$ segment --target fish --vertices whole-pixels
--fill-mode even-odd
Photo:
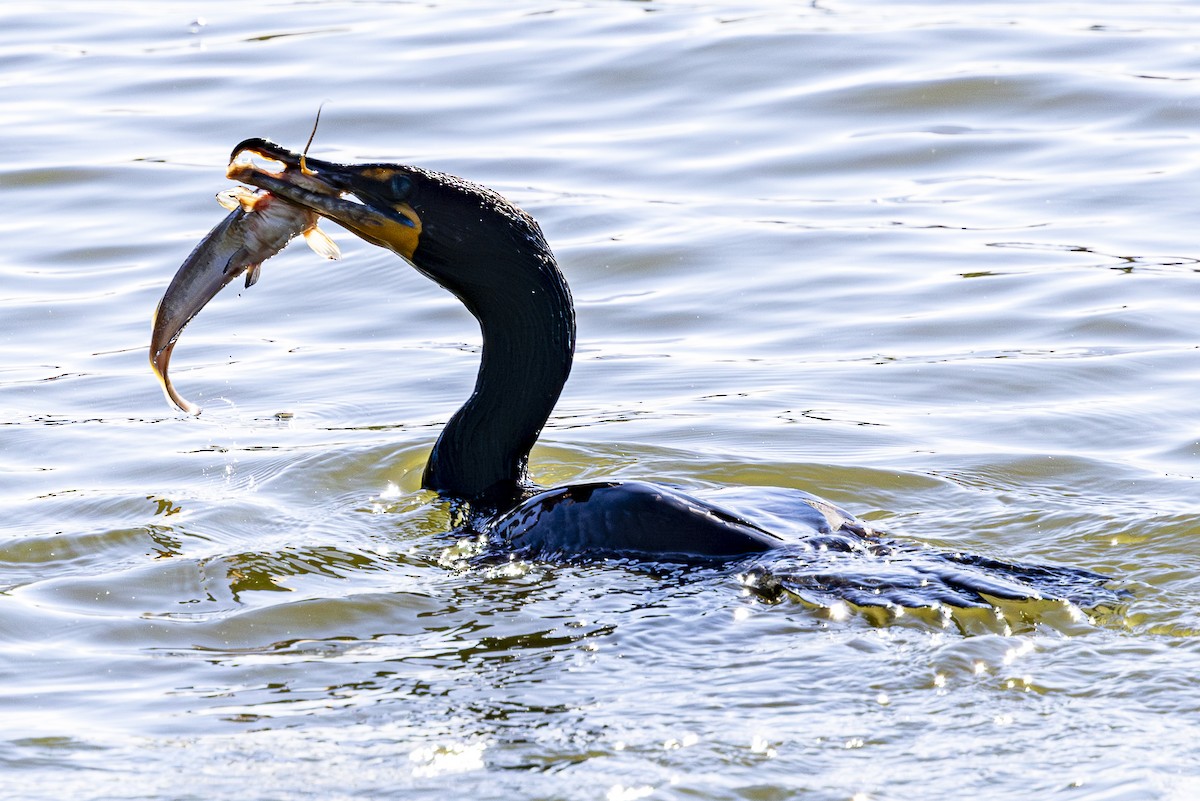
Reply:
[[[244,273],[246,289],[259,280],[262,263],[279,252],[294,238],[302,234],[313,251],[328,259],[339,259],[340,251],[336,243],[317,227],[318,217],[314,212],[292,204],[266,191],[238,187],[218,194],[218,203],[232,211],[200,241],[178,270],[160,300],[153,317],[149,360],[170,403],[187,414],[198,415],[201,408],[182,397],[170,381],[168,367],[174,347],[183,329],[221,289]]]

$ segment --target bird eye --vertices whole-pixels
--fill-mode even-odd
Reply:
[[[414,183],[410,177],[401,173],[397,173],[392,176],[389,186],[391,192],[396,199],[403,199],[408,197],[414,189]]]

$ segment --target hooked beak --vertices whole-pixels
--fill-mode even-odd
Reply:
[[[383,189],[395,168],[382,165],[345,165],[300,155],[266,139],[252,137],[233,148],[227,178],[266,190],[287,201],[310,210],[341,225],[368,242],[386,248],[411,261],[423,227],[416,212],[407,202],[388,199]],[[254,163],[255,156],[283,166],[276,170]]]

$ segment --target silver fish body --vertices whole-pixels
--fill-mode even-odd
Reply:
[[[178,394],[168,377],[168,365],[176,342],[183,329],[220,290],[245,272],[245,286],[250,287],[257,281],[261,264],[281,250],[296,236],[303,234],[312,248],[328,258],[338,258],[337,246],[316,228],[317,214],[264,192],[236,188],[217,197],[223,204],[234,209],[201,240],[181,266],[168,286],[155,311],[150,348],[150,360],[169,400],[180,409],[190,414],[198,414],[201,409]]]

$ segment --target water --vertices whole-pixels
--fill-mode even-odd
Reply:
[[[1179,3],[520,2],[510,3],[6,3],[0,13],[0,422],[0,796],[13,799],[422,798],[638,799],[1193,798],[1200,790],[1200,570],[1198,518],[1200,335],[1195,209],[1199,7]],[[420,469],[438,428],[472,386],[478,332],[453,299],[392,257],[330,226],[346,255],[329,265],[296,245],[269,263],[253,290],[221,295],[183,335],[172,368],[182,393],[206,406],[199,420],[170,411],[146,363],[150,312],[175,268],[224,211],[214,202],[230,147],[250,135],[302,146],[320,101],[328,101],[313,152],[328,159],[409,161],[495,186],[539,218],[576,293],[581,343],[576,369],[532,462],[541,483],[635,476],[693,487],[764,485],[812,489],[901,538],[1005,558],[1051,561],[1114,574],[1133,595],[1126,607],[1101,617],[1053,610],[1007,628],[980,618],[957,627],[917,614],[886,622],[788,600],[766,605],[722,572],[661,576],[600,565],[482,571],[454,561],[446,508],[419,488]]]

